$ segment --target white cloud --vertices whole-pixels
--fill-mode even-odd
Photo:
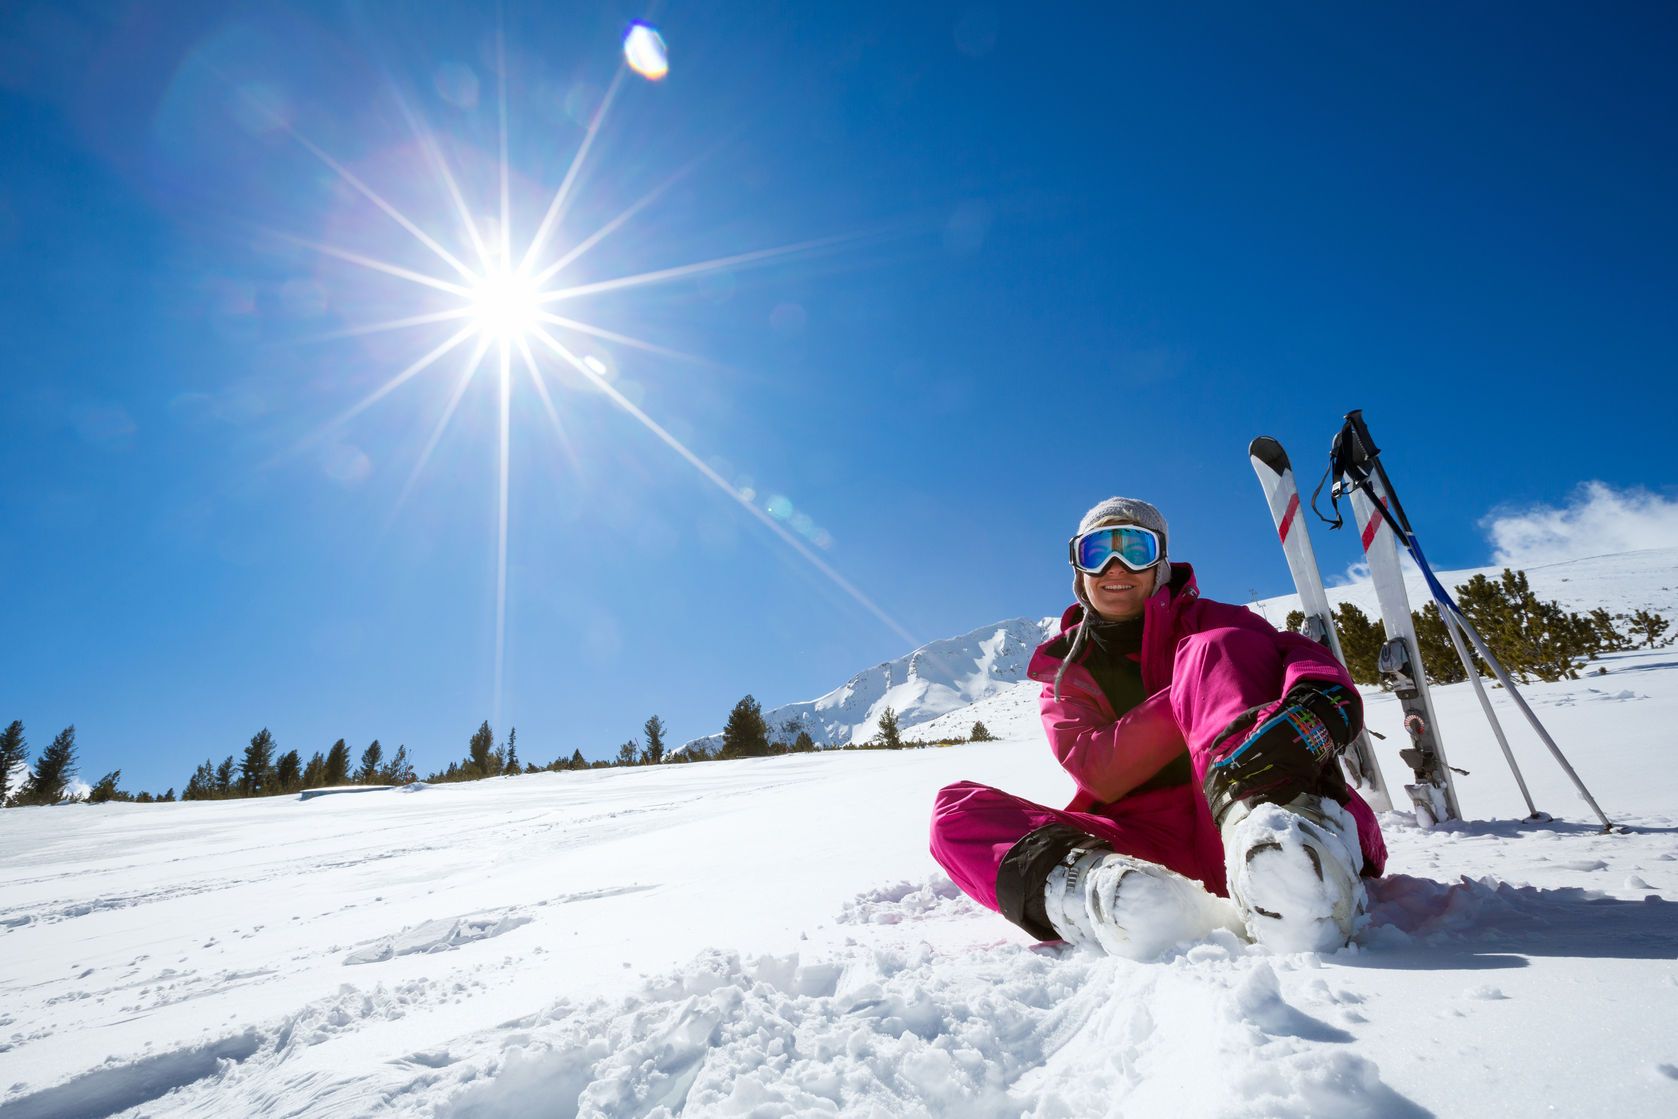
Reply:
[[[1323,576],[1326,586],[1332,588],[1351,586],[1370,582],[1371,577],[1369,565],[1364,560],[1358,560],[1348,565],[1345,571],[1339,574],[1328,573]]]
[[[1562,507],[1538,505],[1523,509],[1504,508],[1494,510],[1480,521],[1494,549],[1493,564],[1521,568],[1592,556],[1653,548],[1678,547],[1678,501],[1640,488],[1618,490],[1598,480],[1582,483]]]

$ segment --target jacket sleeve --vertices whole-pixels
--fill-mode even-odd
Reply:
[[[1063,688],[1059,700],[1054,698],[1052,685],[1045,685],[1040,700],[1040,712],[1048,741],[1056,759],[1083,792],[1101,803],[1115,801],[1153,777],[1163,766],[1187,750],[1171,708],[1168,690],[1161,690],[1115,721],[1107,721],[1100,710]]]
[[[1279,631],[1262,617],[1246,607],[1202,600],[1205,611],[1200,629],[1226,625],[1243,628],[1267,634],[1276,644],[1283,666],[1282,696],[1303,681],[1338,682],[1355,692],[1356,688],[1348,673],[1328,648],[1302,634]]]

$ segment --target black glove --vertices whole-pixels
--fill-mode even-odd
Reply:
[[[1215,822],[1220,824],[1234,803],[1284,803],[1303,793],[1328,796],[1345,805],[1351,796],[1335,759],[1362,729],[1362,701],[1354,690],[1336,682],[1307,682],[1296,686],[1277,703],[1252,708],[1236,718],[1215,738],[1203,786]]]

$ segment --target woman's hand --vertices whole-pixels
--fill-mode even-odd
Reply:
[[[1235,802],[1285,803],[1302,793],[1330,796],[1344,804],[1350,796],[1335,760],[1362,728],[1362,703],[1355,690],[1337,682],[1310,681],[1297,685],[1278,703],[1249,709],[1230,723],[1214,742],[1203,786],[1215,821],[1220,823]]]

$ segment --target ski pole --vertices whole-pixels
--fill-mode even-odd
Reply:
[[[1451,611],[1435,603],[1457,655],[1465,670],[1484,713],[1493,730],[1498,743],[1515,779],[1529,812],[1528,820],[1546,820],[1551,818],[1536,808],[1525,781],[1485,690],[1478,671],[1458,629],[1459,624]]]

